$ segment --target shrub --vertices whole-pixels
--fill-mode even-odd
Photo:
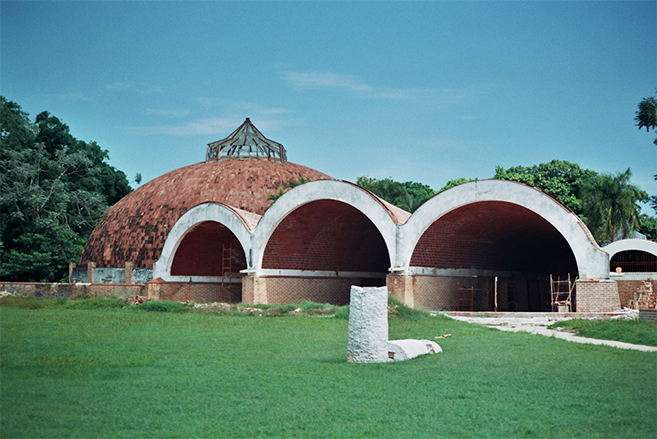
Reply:
[[[186,312],[188,309],[185,304],[177,302],[165,301],[153,301],[151,302],[146,302],[139,305],[135,306],[135,310],[136,309],[144,311],[167,312],[175,312],[177,313]]]
[[[398,318],[409,320],[417,320],[426,318],[431,317],[431,314],[427,311],[411,308],[402,303],[399,299],[389,294],[388,299],[388,311],[389,317],[393,317]]]
[[[27,309],[41,309],[45,308],[44,299],[31,296],[19,296],[11,295],[0,298],[0,307],[8,308]]]
[[[103,297],[97,297],[72,299],[65,303],[63,307],[67,309],[107,309],[122,308],[127,306],[127,302],[121,299],[111,296],[107,296]]]

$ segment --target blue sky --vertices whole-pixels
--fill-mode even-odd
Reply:
[[[204,160],[206,144],[225,137],[248,116],[266,136],[285,145],[289,160],[353,182],[360,175],[421,182],[439,190],[450,178],[491,178],[496,166],[534,165],[559,158],[601,172],[614,173],[632,168],[633,181],[652,194],[657,192],[652,176],[657,170],[654,135],[634,127],[634,114],[641,99],[653,95],[657,82],[656,1],[476,1],[331,2],[109,1],[1,1],[0,94],[17,103],[33,118],[45,109],[64,121],[79,140],[96,141],[110,153],[110,163],[132,178],[138,171],[146,181],[177,168]]]

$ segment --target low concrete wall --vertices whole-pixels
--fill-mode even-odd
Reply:
[[[94,297],[105,295],[109,295],[124,299],[133,298],[138,295],[145,295],[145,286],[136,284],[98,284],[76,283],[22,283],[0,282],[0,291],[5,291],[17,295],[25,295],[39,297],[79,297],[81,296]]]
[[[125,283],[125,268],[94,267],[94,283],[107,283],[120,284]],[[153,272],[153,268],[134,268],[132,271],[132,283],[137,284],[144,284],[152,280]],[[87,267],[76,267],[72,269],[72,283],[88,283],[88,272]]]
[[[648,320],[657,321],[657,311],[653,311],[641,310],[639,312],[639,318],[642,319]]]

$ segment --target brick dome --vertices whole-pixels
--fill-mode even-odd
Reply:
[[[134,262],[136,267],[150,267],[158,260],[167,235],[177,220],[186,212],[193,207],[206,202],[219,202],[261,216],[272,202],[268,197],[277,193],[284,184],[302,177],[311,181],[333,179],[325,174],[301,165],[273,160],[250,158],[246,159],[218,160],[208,161],[180,168],[156,178],[140,187],[122,199],[107,211],[90,236],[83,250],[80,265],[84,266],[89,262],[95,262],[98,267],[123,267],[126,261]]]

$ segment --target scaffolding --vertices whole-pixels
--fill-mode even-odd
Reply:
[[[221,293],[221,302],[231,302],[233,279],[232,254],[232,244],[228,244],[224,243],[222,250],[222,270]]]
[[[569,272],[567,279],[562,280],[560,276],[555,281],[551,273],[550,278],[551,302],[552,312],[569,312],[574,311],[574,293],[576,277],[574,281],[571,282],[571,277]]]
[[[475,289],[473,284],[468,287],[462,287],[457,283],[457,311],[474,311],[474,302],[475,298],[474,295]]]

